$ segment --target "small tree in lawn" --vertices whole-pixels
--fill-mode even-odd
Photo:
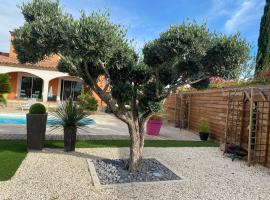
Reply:
[[[123,27],[112,23],[107,14],[94,12],[88,16],[83,11],[79,19],[75,19],[70,15],[64,13],[57,2],[46,0],[36,0],[21,6],[22,12],[26,20],[25,24],[14,32],[15,36],[13,43],[18,54],[18,59],[22,62],[36,62],[52,54],[57,54],[62,58],[61,69],[81,77],[91,88],[111,109],[115,116],[127,124],[131,141],[128,170],[134,171],[139,169],[144,145],[144,133],[145,123],[153,112],[157,111],[161,101],[173,90],[180,85],[199,81],[210,76],[233,77],[238,76],[240,67],[248,57],[248,44],[237,35],[229,36],[211,34],[204,25],[200,26],[195,23],[172,26],[158,38],[146,44],[143,50],[144,58],[140,60],[131,47]],[[96,80],[101,73],[107,77],[107,85],[103,90],[97,85]]]

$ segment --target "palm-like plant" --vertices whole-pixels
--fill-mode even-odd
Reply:
[[[88,125],[91,120],[86,118],[86,117],[90,115],[86,113],[83,108],[79,106],[70,98],[69,99],[59,106],[52,114],[54,118],[50,123],[52,127],[58,128],[63,126],[64,130],[64,141],[65,151],[74,151],[75,149],[75,143],[76,139],[77,129],[82,127]]]

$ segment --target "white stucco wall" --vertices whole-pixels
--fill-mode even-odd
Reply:
[[[43,102],[47,102],[48,92],[49,81],[56,78],[60,78],[64,80],[71,80],[78,81],[82,81],[82,80],[76,77],[73,77],[71,76],[67,73],[60,72],[58,71],[45,70],[26,68],[18,67],[14,67],[10,66],[0,65],[0,73],[7,73],[16,72],[20,72],[20,74],[24,73],[28,73],[36,76],[42,79],[43,79],[43,87],[42,92]],[[16,87],[19,88],[20,88],[20,86]]]

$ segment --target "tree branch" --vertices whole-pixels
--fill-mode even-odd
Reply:
[[[161,99],[163,99],[167,97],[171,92],[172,90],[176,89],[181,86],[187,85],[187,84],[191,85],[199,82],[207,78],[209,78],[209,76],[204,76],[204,77],[197,79],[193,81],[185,82],[180,81],[170,86],[167,90],[168,91],[164,93],[161,97]]]
[[[98,96],[111,108],[116,117],[128,124],[130,123],[130,121],[125,114],[126,113],[125,110],[124,111],[121,105],[119,105],[117,107],[116,101],[112,99],[111,95],[107,95],[109,94],[107,93],[98,86],[96,82],[91,75],[88,69],[88,66],[86,62],[83,62],[84,68],[84,70],[88,79],[91,81],[93,87],[91,87]]]
[[[65,56],[61,55],[63,54],[58,53],[57,55],[66,62],[71,65],[71,66],[75,71],[77,69],[76,65],[69,59]]]
[[[108,80],[108,84],[110,84],[111,78],[110,79],[110,74],[107,68],[104,63],[105,62],[102,62],[99,58],[99,61],[100,65],[104,72]]]
[[[139,122],[144,124],[150,117],[152,113],[152,111],[150,110],[148,110],[144,112],[140,117]]]

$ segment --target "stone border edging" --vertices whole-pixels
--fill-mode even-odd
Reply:
[[[95,167],[93,161],[90,159],[86,159],[86,160],[88,164],[88,169],[91,177],[92,183],[93,181],[93,186],[97,189],[99,189],[101,186],[99,179],[97,175]]]
[[[101,189],[113,187],[120,186],[125,187],[129,187],[139,185],[158,185],[168,183],[181,183],[185,180],[183,180],[183,176],[181,176],[169,167],[168,168],[168,164],[162,160],[158,158],[154,158],[158,161],[175,174],[179,177],[180,177],[180,180],[176,180],[158,181],[138,182],[122,183],[113,184],[101,185],[101,184],[97,175],[95,167],[93,161],[90,159],[86,159],[86,160],[88,164],[88,170],[90,174],[93,185],[95,188],[96,189]]]

